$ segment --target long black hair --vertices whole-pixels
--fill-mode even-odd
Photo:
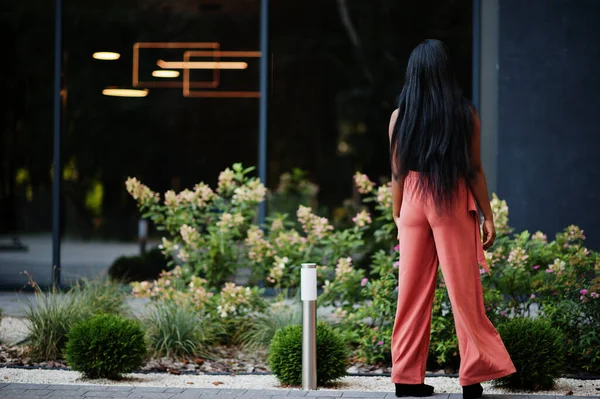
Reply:
[[[450,207],[460,180],[471,178],[471,168],[469,157],[470,144],[473,131],[473,108],[471,103],[464,98],[455,78],[447,48],[440,40],[425,40],[414,49],[410,56],[407,67],[404,85],[398,100],[398,117],[391,136],[390,156],[393,178],[397,180],[412,170],[423,172],[419,174],[419,189],[432,194],[439,211]]]

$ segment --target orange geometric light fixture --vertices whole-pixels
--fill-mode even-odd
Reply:
[[[102,94],[107,96],[124,97],[138,97],[138,98],[147,96],[149,91],[146,89],[126,89],[114,87],[103,89]]]
[[[140,79],[140,53],[142,50],[151,51],[157,49],[171,51],[184,51],[190,49],[203,50],[211,54],[219,50],[219,43],[213,42],[138,42],[133,44],[132,81],[132,87],[160,88],[183,88],[183,83],[178,80],[157,81]],[[214,70],[212,80],[207,82],[193,82],[192,86],[196,88],[213,88],[217,86],[218,70]]]
[[[92,55],[94,59],[103,60],[116,60],[120,58],[120,54],[115,52],[96,52]]]
[[[164,69],[160,70],[155,70],[151,73],[153,77],[162,78],[175,78],[179,76],[181,72],[174,70],[167,70]]]
[[[221,74],[234,74],[238,72],[225,72],[226,70],[241,71],[248,69],[249,65],[244,59],[261,57],[261,51],[221,51],[219,42],[139,42],[133,44],[132,83],[132,88],[183,88],[183,97],[228,98],[260,98],[260,91],[232,90],[221,90]],[[165,56],[154,58],[158,68],[151,72],[152,77],[157,79],[143,79],[140,69],[140,52],[157,54],[157,50]],[[211,72],[194,76],[202,79],[193,79],[194,70],[202,70]],[[172,79],[180,76],[183,78],[177,79]]]
[[[207,62],[205,61],[199,62],[191,61],[187,62],[177,61],[170,61],[158,60],[157,65],[162,68],[179,69],[209,69],[207,70],[221,69],[240,70],[247,69],[248,65],[246,62],[233,62],[211,61]]]

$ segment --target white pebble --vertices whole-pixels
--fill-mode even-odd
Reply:
[[[54,384],[122,385],[127,386],[152,387],[207,388],[234,389],[282,389],[275,377],[271,375],[260,376],[252,375],[225,376],[203,375],[175,375],[154,373],[150,374],[129,374],[124,381],[96,380],[83,379],[80,373],[72,371],[52,370],[31,370],[7,368],[0,368],[0,382],[9,383]],[[483,383],[484,389],[487,394],[524,394],[547,395],[566,395],[571,391],[574,396],[599,396],[600,380],[578,380],[561,378],[557,382],[556,388],[551,391],[526,392],[520,391],[509,391],[505,389],[492,387],[490,383]],[[393,392],[393,386],[389,377],[345,377],[329,389],[356,391],[376,391]],[[425,382],[435,387],[436,393],[463,393],[457,378],[445,377],[426,377]]]

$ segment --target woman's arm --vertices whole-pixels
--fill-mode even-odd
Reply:
[[[473,134],[470,152],[470,160],[473,173],[470,183],[471,190],[484,217],[483,231],[484,235],[483,239],[484,241],[483,246],[485,250],[493,244],[496,236],[493,218],[493,214],[489,199],[486,179],[481,160],[480,144],[481,142],[480,121],[476,111],[473,109]]]
[[[400,176],[394,177],[394,169],[392,168],[391,188],[392,194],[392,210],[393,218],[397,225],[403,198],[404,176]],[[394,128],[397,120],[398,114],[398,110],[395,110],[392,114],[390,120],[389,128],[389,132],[390,146]],[[392,162],[396,163],[396,159],[392,159]]]

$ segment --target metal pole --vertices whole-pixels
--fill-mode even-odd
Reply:
[[[140,247],[140,254],[142,255],[146,253],[147,242],[148,234],[148,225],[147,220],[143,219],[140,219],[138,223],[138,240]]]
[[[302,374],[302,385],[304,390],[315,390],[317,386],[316,341],[316,311],[317,287],[316,264],[312,263],[303,263],[301,271],[301,299],[303,303],[303,325],[302,329],[303,337]]]
[[[267,164],[266,154],[267,150],[268,111],[268,77],[269,73],[268,66],[269,55],[268,42],[268,31],[269,17],[268,12],[269,4],[269,0],[261,0],[260,47],[261,51],[260,64],[260,90],[259,113],[259,157],[258,168],[260,181],[266,185],[267,173],[266,174]],[[260,226],[264,223],[266,215],[266,203],[264,200],[259,206],[259,211],[258,220]]]
[[[481,4],[480,0],[473,0],[472,5],[473,5],[472,24],[472,101],[475,107],[479,110],[480,102],[480,77],[481,79],[480,70],[481,38]]]
[[[55,36],[54,83],[54,129],[53,152],[53,220],[52,238],[53,242],[52,277],[52,283],[53,287],[59,287],[61,283],[60,269],[61,265],[60,220],[60,203],[61,169],[60,147],[61,139],[61,108],[62,104],[61,89],[61,76],[62,68],[61,64],[62,52],[62,0],[55,0]]]

